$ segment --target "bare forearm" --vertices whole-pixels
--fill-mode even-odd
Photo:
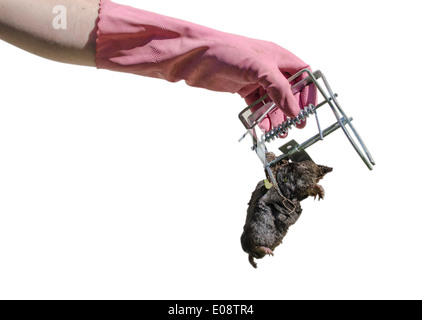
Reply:
[[[98,16],[99,0],[0,0],[0,39],[34,54],[53,60],[68,63],[83,65],[95,66],[95,39],[96,23]],[[54,8],[63,10],[54,12]]]

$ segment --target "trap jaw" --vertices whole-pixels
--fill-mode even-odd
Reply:
[[[312,160],[304,150],[319,141],[321,141],[327,136],[340,128],[344,133],[351,144],[368,169],[372,170],[375,163],[363,141],[352,123],[353,119],[348,117],[338,102],[337,98],[337,94],[334,94],[325,77],[319,69],[313,73],[308,69],[304,69],[287,80],[291,83],[303,75],[308,76],[292,86],[292,93],[296,94],[303,90],[305,87],[313,84],[317,89],[323,98],[321,102],[315,106],[311,104],[305,107],[296,118],[289,119],[266,133],[258,137],[256,130],[257,125],[273,110],[278,107],[274,102],[264,103],[268,95],[262,97],[240,112],[239,117],[240,120],[248,131],[240,138],[239,142],[243,140],[248,134],[252,137],[253,143],[252,149],[256,152],[271,180],[272,184],[279,188],[271,169],[276,164],[284,159],[290,159],[295,162],[307,160]],[[318,133],[299,145],[294,139],[280,148],[283,154],[279,156],[274,160],[268,161],[266,156],[268,152],[266,144],[283,135],[290,129],[296,126],[311,115],[315,115],[318,129]],[[336,122],[322,131],[317,112],[316,110],[324,106],[329,106],[335,116]],[[262,102],[264,105],[258,108],[255,107]]]

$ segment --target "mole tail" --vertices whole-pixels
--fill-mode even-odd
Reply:
[[[254,258],[250,253],[249,255],[249,259],[248,259],[250,263],[255,269],[257,268],[257,264],[254,260]]]

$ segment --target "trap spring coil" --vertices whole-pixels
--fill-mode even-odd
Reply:
[[[314,114],[316,109],[314,105],[310,104],[310,105],[306,107],[300,111],[298,116],[294,118],[291,118],[280,124],[276,127],[265,133],[265,142],[270,142],[276,138],[277,138],[287,133],[287,131],[293,127],[293,126],[296,127],[298,125],[307,118]]]

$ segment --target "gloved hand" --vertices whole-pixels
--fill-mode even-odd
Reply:
[[[114,3],[108,0],[101,0],[97,35],[96,62],[98,68],[131,73],[140,75],[165,79],[172,82],[185,80],[188,85],[216,91],[238,93],[250,104],[266,93],[280,109],[271,114],[262,124],[261,128],[266,131],[284,121],[285,116],[296,117],[301,108],[316,101],[316,91],[309,87],[295,98],[292,93],[287,78],[308,66],[293,54],[273,43],[225,33],[177,19]]]

